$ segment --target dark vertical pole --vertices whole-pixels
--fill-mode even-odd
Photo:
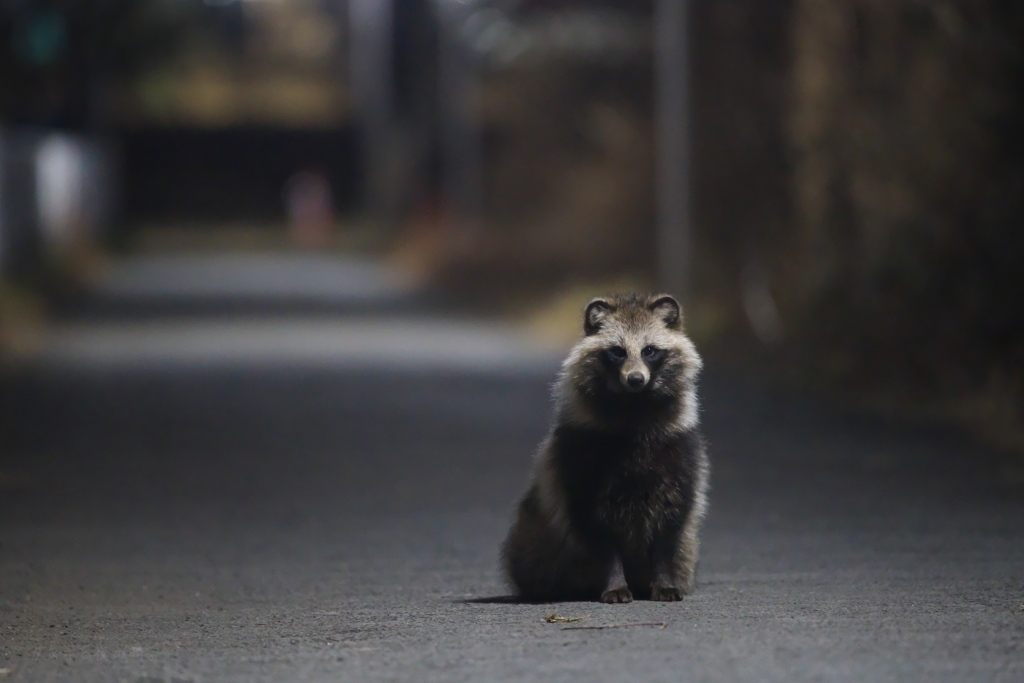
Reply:
[[[471,4],[455,0],[441,0],[440,5],[440,38],[438,72],[439,119],[440,131],[442,192],[453,213],[454,226],[460,238],[472,238],[476,233],[482,213],[482,155],[480,135],[478,70],[474,50],[465,42],[464,29],[473,9]]]
[[[392,132],[394,115],[392,108],[393,78],[392,53],[392,25],[393,13],[392,0],[349,0],[349,46],[350,82],[355,120],[362,144],[362,152],[364,160],[363,203],[365,209],[379,218],[392,218],[392,193],[390,189]]]
[[[6,184],[6,172],[7,164],[5,142],[5,132],[3,128],[0,128],[0,283],[3,282],[6,268],[7,248],[7,232],[9,229],[7,223],[7,197],[5,196]]]
[[[691,257],[690,140],[688,25],[689,0],[656,0],[654,16],[656,101],[656,204],[658,271],[659,286],[685,299],[690,293]]]

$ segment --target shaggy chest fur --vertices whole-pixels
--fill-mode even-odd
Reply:
[[[553,446],[555,466],[565,492],[568,516],[573,525],[585,540],[598,545],[617,542],[636,547],[648,545],[653,537],[665,529],[681,527],[693,502],[693,485],[698,465],[696,461],[701,444],[699,434],[691,432],[666,436],[639,432],[610,433],[560,425],[554,433]]]
[[[593,416],[602,424],[626,433],[634,431],[641,433],[645,431],[654,432],[659,425],[669,424],[679,412],[679,398],[676,393],[676,387],[672,385],[666,393],[658,393],[650,392],[644,395],[640,395],[605,392],[582,393],[582,401]],[[617,444],[624,448],[631,448],[628,439]]]

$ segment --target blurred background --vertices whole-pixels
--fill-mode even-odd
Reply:
[[[4,0],[0,9],[0,347],[9,360],[39,355],[69,320],[111,316],[122,322],[152,318],[164,309],[260,311],[275,307],[447,310],[511,323],[553,347],[564,348],[576,336],[580,303],[603,290],[666,289],[683,298],[690,330],[707,356],[763,374],[868,402],[879,409],[923,413],[963,422],[1003,448],[1024,453],[1024,84],[1024,8],[1011,0],[691,0]]]
[[[20,680],[429,680],[677,680],[682,670],[699,680],[1022,681],[1024,542],[1024,3],[1019,0],[0,0],[0,676]],[[699,591],[682,605],[558,605],[596,631],[562,632],[551,605],[510,604],[497,565],[500,545],[550,419],[550,387],[592,296],[627,290],[667,291],[681,298],[686,326],[706,361],[699,392],[714,472]]]

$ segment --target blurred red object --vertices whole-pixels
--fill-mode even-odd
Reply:
[[[335,213],[329,180],[324,173],[314,170],[303,170],[293,174],[285,184],[284,196],[289,223],[288,230],[293,241],[300,247],[314,249],[327,247],[330,243],[334,227]]]

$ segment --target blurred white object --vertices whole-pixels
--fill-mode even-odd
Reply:
[[[112,219],[116,188],[114,156],[111,147],[100,139],[39,128],[0,128],[0,271],[14,275],[35,273],[46,262],[67,265],[68,254],[95,243]]]
[[[102,226],[110,220],[110,165],[108,156],[100,144],[82,137],[58,133],[43,136],[39,143],[35,157],[36,196],[39,225],[46,248],[51,252],[59,252],[78,244],[89,242],[97,238]]]
[[[85,162],[82,148],[65,135],[52,135],[44,138],[36,154],[36,184],[38,209],[42,234],[47,244],[58,248],[71,244],[75,239],[77,231],[84,222],[84,182]]]

